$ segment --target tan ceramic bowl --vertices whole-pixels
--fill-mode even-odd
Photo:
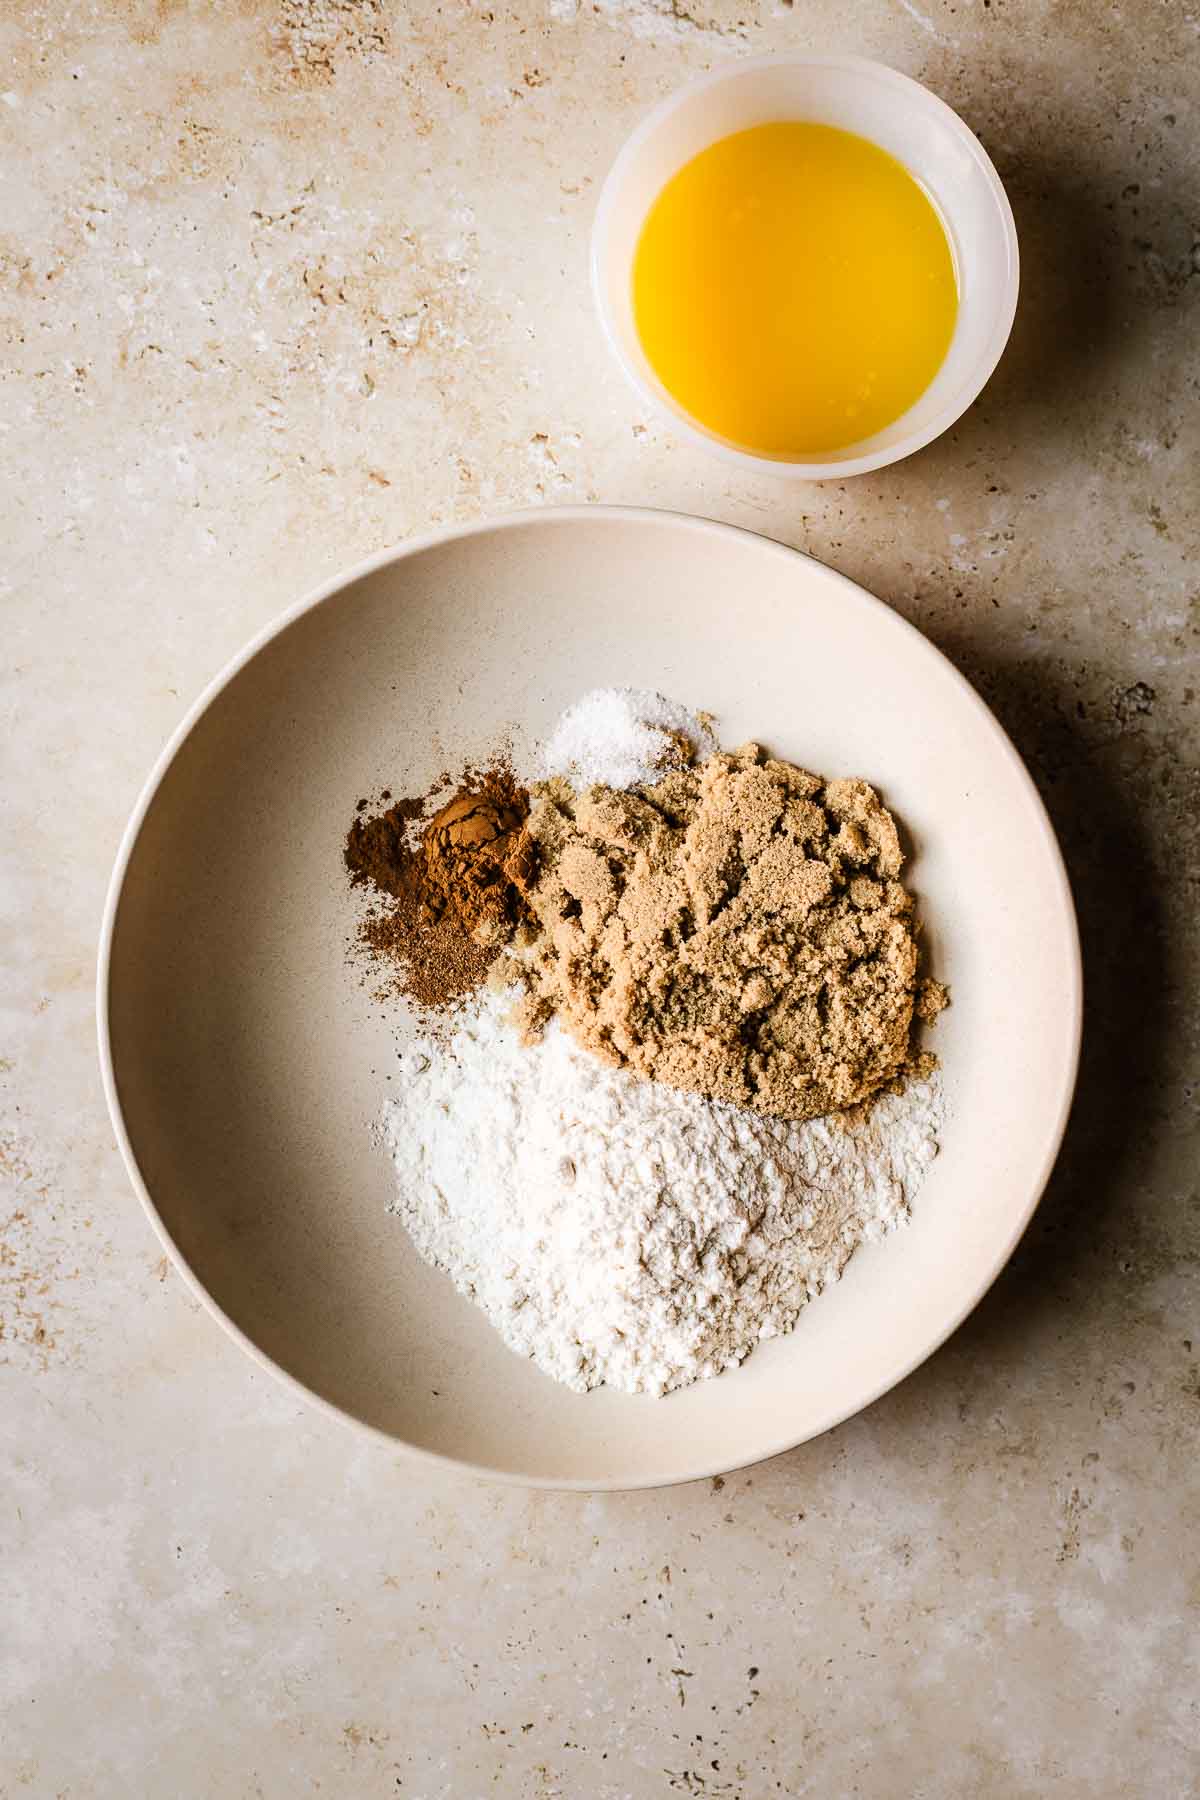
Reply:
[[[256,1359],[349,1420],[422,1457],[529,1484],[587,1488],[650,1486],[716,1473],[792,1447],[864,1407],[926,1358],[976,1303],[1007,1259],[1033,1211],[1056,1154],[1073,1087],[1080,1031],[1080,964],[1072,906],[1053,832],[1017,754],[974,691],[916,631],[847,580],[785,548],[727,527],[663,513],[573,508],[523,515],[411,544],[322,589],[249,646],[201,698],[155,767],[120,849],[105,917],[99,972],[101,1058],[113,1121],[133,1182],[188,1283]],[[936,1028],[951,1108],[943,1147],[907,1228],[854,1257],[844,1281],[807,1310],[793,1334],[758,1350],[741,1369],[662,1400],[566,1391],[507,1349],[478,1311],[418,1259],[387,1207],[393,1174],[369,1133],[395,1065],[398,1018],[375,1003],[346,960],[356,907],[340,868],[343,837],[356,800],[383,787],[418,792],[448,763],[486,752],[505,728],[541,735],[565,704],[595,684],[649,686],[717,713],[725,743],[756,735],[780,754],[832,775],[863,774],[878,783],[907,826],[934,969],[952,985],[953,1006]]]

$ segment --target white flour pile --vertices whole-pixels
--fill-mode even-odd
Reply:
[[[659,780],[669,767],[703,759],[716,747],[710,727],[684,707],[651,690],[599,689],[589,692],[562,714],[542,752],[541,764],[532,779],[563,776],[581,791],[597,783],[620,789]]]
[[[765,1117],[629,1076],[582,1052],[554,1022],[539,1045],[524,1048],[508,1022],[512,996],[491,993],[462,1014],[451,1042],[428,1038],[404,1054],[400,1094],[385,1107],[381,1133],[397,1168],[397,1211],[422,1255],[479,1304],[509,1346],[576,1391],[602,1384],[655,1396],[740,1363],[758,1342],[789,1330],[805,1302],[838,1277],[855,1248],[900,1223],[936,1151],[941,1102],[936,1076],[851,1113],[800,1124]]]

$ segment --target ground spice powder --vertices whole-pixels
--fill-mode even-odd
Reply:
[[[362,945],[382,967],[384,987],[402,992],[425,1009],[448,1007],[483,982],[500,948],[529,916],[524,894],[536,867],[536,853],[527,830],[529,797],[508,768],[498,765],[484,771],[467,771],[459,787],[417,832],[414,827],[429,806],[428,798],[404,798],[373,815],[360,809],[347,834],[343,856],[353,884],[370,888],[380,900],[359,927]]]

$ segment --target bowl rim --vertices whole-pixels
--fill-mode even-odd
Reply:
[[[633,389],[658,416],[691,443],[748,472],[792,479],[833,480],[882,469],[919,451],[950,428],[977,399],[994,372],[1011,336],[1020,288],[1019,245],[1012,208],[1000,176],[979,139],[951,106],[924,84],[885,63],[855,55],[784,50],[733,59],[669,94],[642,119],[621,147],[602,185],[593,220],[588,264],[593,301],[607,345]],[[783,66],[834,69],[870,78],[889,85],[942,122],[965,147],[982,174],[998,212],[1006,249],[1007,277],[1003,304],[996,326],[972,372],[929,423],[882,448],[836,462],[772,457],[748,450],[707,431],[646,380],[621,343],[606,291],[607,249],[619,191],[646,142],[674,112],[703,93],[747,74]]]
[[[627,505],[574,504],[526,508],[424,533],[373,554],[325,580],[262,627],[214,674],[173,730],[152,765],[121,836],[105,898],[98,945],[96,981],[97,1042],[103,1088],[112,1128],[128,1177],[163,1248],[193,1296],[259,1368],[283,1384],[292,1396],[419,1467],[498,1485],[561,1492],[625,1492],[677,1486],[750,1467],[800,1447],[867,1409],[931,1357],[979,1304],[1011,1258],[1040,1201],[1058,1156],[1074,1100],[1081,1049],[1083,1006],[1083,969],[1077,917],[1065,864],[1049,815],[1021,756],[990,708],[944,653],[913,624],[852,579],[800,550],[748,528],[676,510]],[[259,651],[308,613],[383,568],[449,543],[508,530],[600,520],[687,529],[702,535],[750,540],[769,555],[811,563],[843,590],[843,599],[917,639],[961,691],[1021,783],[1056,876],[1068,932],[1069,1041],[1059,1106],[1029,1197],[1012,1222],[1006,1240],[986,1275],[919,1353],[887,1371],[866,1395],[849,1405],[835,1403],[817,1425],[799,1435],[785,1433],[753,1456],[734,1463],[702,1461],[684,1471],[656,1472],[638,1479],[551,1478],[492,1468],[414,1445],[315,1392],[257,1345],[197,1277],[173,1238],[144,1181],[124,1119],[113,1059],[109,1005],[112,949],[125,878],[147,814],[176,755],[202,716]]]

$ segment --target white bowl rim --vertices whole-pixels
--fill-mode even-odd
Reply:
[[[618,152],[601,189],[593,221],[589,265],[593,300],[607,344],[632,387],[657,415],[691,443],[748,472],[792,479],[833,480],[878,470],[912,455],[948,430],[976,400],[991,377],[1007,345],[1016,311],[1020,281],[1019,245],[1011,205],[1001,179],[981,142],[955,110],[924,84],[885,63],[854,55],[786,50],[733,59],[671,93],[644,117]],[[996,204],[1004,234],[1008,272],[1007,288],[995,331],[976,364],[974,374],[924,427],[869,453],[835,462],[778,458],[753,453],[706,431],[654,389],[625,354],[608,304],[603,273],[605,247],[619,188],[643,145],[674,111],[700,94],[748,72],[784,66],[839,69],[870,76],[907,93],[941,120],[971,153]]]
[[[858,583],[802,551],[747,528],[670,509],[620,505],[574,504],[523,509],[425,533],[381,550],[327,579],[260,629],[209,681],[164,744],[136,801],[120,841],[104,903],[98,946],[96,1000],[98,1050],[103,1088],[115,1139],[129,1178],[167,1255],[194,1297],[260,1369],[281,1382],[291,1395],[416,1465],[503,1486],[588,1493],[634,1491],[675,1486],[722,1475],[786,1454],[864,1411],[930,1358],[976,1308],[1011,1258],[1040,1201],[1059,1154],[1074,1099],[1082,1040],[1083,972],[1077,921],[1067,870],[1046,808],[1016,747],[974,687],[924,633]],[[1029,1197],[988,1273],[919,1353],[889,1370],[866,1396],[848,1405],[835,1404],[812,1430],[786,1435],[739,1463],[701,1461],[689,1470],[649,1475],[638,1480],[549,1478],[496,1469],[412,1445],[315,1392],[265,1352],[222,1308],[191,1268],[154,1203],[137,1162],[118,1094],[112,1049],[109,992],[113,940],[125,877],[145,818],[177,754],[201,717],[257,653],[305,614],[384,567],[450,542],[536,524],[592,521],[601,518],[692,529],[704,534],[751,540],[770,553],[812,563],[844,590],[846,601],[885,616],[890,626],[919,640],[923,650],[937,660],[974,710],[1023,784],[1055,870],[1070,932],[1070,964],[1065,973],[1070,1001],[1070,1052],[1062,1099]]]

